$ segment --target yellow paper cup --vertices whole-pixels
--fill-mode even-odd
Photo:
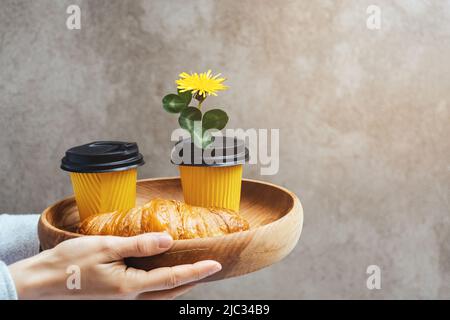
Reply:
[[[226,208],[238,212],[240,203],[241,188],[243,165],[236,165],[234,166],[221,167],[195,166],[181,166],[179,167],[184,199],[186,203],[197,206],[206,207],[211,207]]]
[[[66,155],[62,160],[61,168],[70,172],[70,176],[81,221],[93,214],[109,212],[120,210],[128,210],[135,207],[136,196],[137,166],[144,164],[143,158],[139,151],[136,143],[131,143],[112,141],[99,141],[75,147],[66,151]]]
[[[110,212],[118,210],[128,210],[135,207],[136,193],[137,172],[136,168],[124,171],[99,173],[70,173],[71,180],[80,217],[80,222],[89,216],[98,213]]]
[[[187,204],[204,207],[215,207],[228,209],[239,212],[240,203],[243,165],[248,159],[248,151],[242,140],[222,136],[220,140],[216,139],[211,145],[204,149],[198,148],[188,139],[177,143],[172,153],[172,163],[178,164],[183,192],[184,200]]]

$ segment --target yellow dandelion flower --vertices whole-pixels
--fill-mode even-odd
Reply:
[[[189,74],[184,72],[179,75],[180,79],[176,80],[177,88],[182,92],[192,91],[192,94],[202,95],[204,99],[208,95],[212,95],[217,96],[216,91],[226,90],[228,87],[221,83],[227,79],[223,78],[218,78],[222,75],[220,73],[214,76],[212,76],[211,70],[206,71],[208,72],[198,74],[198,73]]]

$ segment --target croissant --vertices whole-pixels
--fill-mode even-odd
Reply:
[[[132,236],[148,232],[167,232],[176,240],[218,236],[249,229],[249,223],[237,213],[226,209],[212,208],[207,208],[192,206],[176,200],[154,199],[140,207],[134,208],[124,212],[120,212],[102,213],[90,216],[83,220],[79,228],[79,232],[86,235],[99,235]]]

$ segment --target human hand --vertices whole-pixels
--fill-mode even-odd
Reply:
[[[158,254],[168,250],[172,246],[173,241],[169,234],[161,233],[148,233],[133,237],[95,236],[87,236],[65,241],[54,248],[43,252],[35,256],[15,263],[9,266],[10,273],[15,283],[19,299],[103,299],[107,298],[120,299],[170,299],[182,294],[192,288],[194,282],[209,276],[221,270],[221,266],[218,262],[210,260],[201,261],[196,263],[155,269],[149,271],[145,271],[127,267],[124,262],[124,258],[150,256]],[[77,266],[80,271],[80,289],[68,289],[67,280],[70,275],[65,272],[69,266]]]

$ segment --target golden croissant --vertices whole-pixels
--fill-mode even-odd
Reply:
[[[248,230],[249,226],[248,222],[236,212],[225,209],[213,208],[207,208],[192,206],[179,201],[160,199],[154,199],[140,207],[134,208],[124,212],[120,212],[102,213],[90,216],[83,221],[79,228],[79,232],[86,235],[101,235],[132,236],[148,232],[167,232],[176,240],[218,236],[240,231]]]

